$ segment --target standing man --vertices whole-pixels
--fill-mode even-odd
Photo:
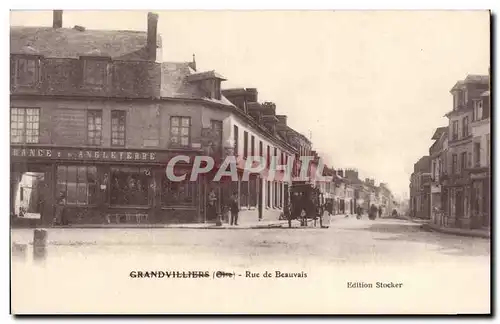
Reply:
[[[238,225],[238,216],[239,210],[237,193],[233,193],[232,197],[231,195],[230,206],[230,213],[231,211],[230,224],[233,225]]]
[[[58,225],[58,226],[67,224],[64,213],[64,209],[66,202],[66,197],[65,193],[61,191],[58,198],[56,202],[55,210],[54,225]]]
[[[383,207],[379,206],[378,213],[379,218],[381,218],[382,214],[382,208]]]
[[[212,220],[216,220],[217,218],[217,214],[216,205],[217,197],[214,189],[212,188],[209,193],[208,198],[208,203],[207,214],[209,215],[209,219]]]

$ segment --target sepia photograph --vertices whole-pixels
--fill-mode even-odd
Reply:
[[[335,315],[490,315],[492,311],[491,234],[492,230],[491,43],[492,16],[490,10],[239,10],[10,10],[9,156],[10,308],[11,315],[82,314]]]

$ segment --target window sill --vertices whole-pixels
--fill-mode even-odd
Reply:
[[[41,82],[34,82],[36,83],[29,84],[25,84],[15,83],[13,86],[14,89],[19,90],[17,89],[30,90],[39,90],[40,87],[41,89]]]
[[[107,85],[96,85],[88,84],[84,84],[80,87],[84,90],[100,91],[104,91],[107,90]]]
[[[175,209],[190,210],[196,210],[197,208],[196,206],[190,205],[170,205],[166,206],[161,206],[161,210],[171,210]]]
[[[191,143],[188,145],[169,145],[168,147],[169,149],[180,150],[185,150],[194,149],[191,147]]]
[[[122,208],[139,209],[149,209],[153,206],[149,205],[145,206],[146,205],[110,205],[109,208],[113,208],[117,209]]]
[[[82,204],[70,204],[66,203],[68,204],[63,205],[64,207],[77,208],[96,208],[99,206],[96,204],[90,204],[86,205]],[[56,206],[60,206],[62,205],[58,205]]]

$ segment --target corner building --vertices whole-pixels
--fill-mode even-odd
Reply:
[[[221,85],[225,78],[214,71],[198,72],[195,61],[175,63],[161,61],[162,43],[157,31],[158,16],[150,13],[147,17],[146,32],[135,31],[87,30],[83,27],[63,28],[62,12],[54,11],[53,27],[12,27],[10,32],[11,94],[10,98],[11,126],[11,178],[10,185],[12,226],[52,225],[56,206],[62,204],[67,222],[73,224],[211,222],[206,212],[207,194],[212,187],[217,187],[218,196],[217,205],[220,213],[230,191],[239,190],[241,207],[283,208],[285,197],[284,183],[268,184],[254,176],[249,183],[214,184],[210,173],[193,181],[189,181],[194,156],[211,155],[219,165],[226,155],[236,154],[243,158],[259,150],[259,154],[275,155],[284,160],[297,151],[276,132],[276,126],[286,125],[286,116],[277,116],[268,109],[254,116],[226,99],[221,90]],[[177,155],[187,155],[191,161],[177,163],[173,172],[178,175],[186,175],[186,181],[174,182],[167,179],[165,170],[168,162]]]

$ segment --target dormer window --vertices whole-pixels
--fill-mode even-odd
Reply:
[[[212,99],[219,100],[222,98],[221,89],[221,82],[226,80],[225,78],[218,74],[214,71],[207,72],[197,73],[192,74],[187,77],[188,82],[198,83],[205,97]]]
[[[473,120],[477,121],[483,119],[483,104],[482,100],[478,99],[479,100],[474,100],[474,116]]]
[[[40,67],[40,58],[36,56],[20,56],[15,59],[14,63],[14,82],[16,86],[22,86],[31,87],[38,86],[40,82],[41,78]]]
[[[217,100],[220,100],[221,98],[221,82],[219,79],[215,79],[214,82],[212,97],[213,98]]]
[[[456,90],[453,97],[454,99],[454,110],[460,109],[464,104],[465,102],[465,91],[463,90]]]
[[[105,87],[108,83],[109,69],[109,59],[105,58],[95,57],[87,57],[83,59],[83,82],[84,86],[90,87],[101,88]]]

